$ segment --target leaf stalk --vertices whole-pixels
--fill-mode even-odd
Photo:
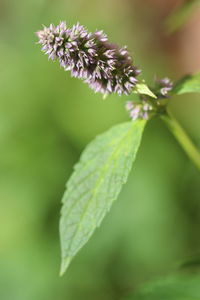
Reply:
[[[161,118],[165,123],[171,132],[175,137],[193,163],[200,172],[200,152],[196,147],[194,143],[192,142],[190,138],[185,131],[178,122],[168,110],[165,114],[160,115]]]

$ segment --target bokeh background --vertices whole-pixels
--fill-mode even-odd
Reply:
[[[167,17],[183,1],[169,0],[28,0],[0,0],[0,6],[0,300],[84,300],[102,300],[119,299],[144,282],[174,270],[181,261],[200,250],[200,176],[177,143],[160,120],[153,120],[147,126],[137,159],[127,184],[100,228],[73,261],[65,276],[59,279],[60,252],[58,227],[60,208],[60,200],[64,191],[65,183],[71,174],[73,166],[86,144],[98,134],[115,124],[128,120],[128,116],[124,109],[124,102],[131,97],[110,96],[104,102],[101,95],[96,94],[80,81],[72,78],[55,63],[49,61],[41,52],[34,33],[44,24],[56,23],[65,19],[70,26],[78,21],[90,30],[103,29],[108,35],[112,42],[128,46],[136,64],[142,68],[144,77],[150,85],[155,77],[170,76],[174,81],[186,73],[200,71],[200,9],[196,8],[185,25],[175,33],[168,34],[165,26]],[[200,95],[189,95],[172,98],[170,104],[171,110],[196,143],[200,143]]]

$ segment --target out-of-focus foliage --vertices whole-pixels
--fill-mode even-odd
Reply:
[[[72,78],[55,64],[49,61],[41,52],[34,32],[41,28],[41,24],[57,23],[61,20],[65,20],[71,25],[79,21],[91,30],[103,29],[108,33],[110,40],[122,45],[127,44],[134,55],[135,62],[143,69],[144,76],[147,80],[155,74],[176,77],[176,69],[169,74],[168,64],[165,54],[157,49],[150,50],[152,35],[150,23],[142,32],[143,14],[139,15],[128,1],[54,0],[1,0],[0,7],[0,145],[0,299],[7,300],[66,300],[95,300],[107,300],[118,299],[136,288],[141,283],[171,269],[178,260],[200,249],[199,228],[200,224],[199,175],[171,135],[159,120],[154,120],[147,126],[134,168],[127,183],[110,213],[90,241],[74,260],[67,273],[63,278],[59,278],[60,255],[58,225],[62,197],[66,181],[72,172],[72,168],[86,144],[97,135],[115,124],[128,120],[124,107],[124,101],[131,98],[112,96],[103,101],[101,95],[95,94],[83,83]],[[199,133],[200,129],[199,118],[200,105],[199,96],[176,97],[171,100],[170,107],[195,140],[200,140]]]
[[[172,94],[176,94],[178,95],[188,93],[199,93],[200,91],[200,73],[193,75],[188,75],[178,81],[174,87],[172,91]]]
[[[159,279],[153,282],[147,284],[140,288],[140,291],[136,294],[129,297],[126,299],[139,300],[181,300],[200,299],[200,289],[199,287],[200,275],[195,274],[195,275],[190,276],[183,274],[177,274],[179,275],[167,276],[169,277]]]
[[[185,24],[191,16],[192,14],[199,5],[200,7],[200,1],[198,0],[184,0],[183,4],[179,7],[173,12],[171,13],[166,21],[166,27],[168,32],[171,33],[178,30],[179,29],[183,26],[185,25]]]

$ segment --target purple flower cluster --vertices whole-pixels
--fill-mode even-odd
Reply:
[[[36,33],[42,46],[42,50],[48,55],[50,59],[54,60],[58,59],[61,66],[66,70],[71,71],[71,76],[83,79],[95,92],[100,92],[104,94],[116,93],[120,94],[130,94],[134,88],[137,82],[136,76],[140,74],[140,70],[135,67],[129,54],[126,47],[120,48],[116,45],[109,43],[106,35],[101,31],[97,31],[93,33],[89,33],[85,28],[78,23],[71,28],[67,27],[65,22],[60,22],[59,26],[50,25],[49,27],[45,27],[40,31]]]
[[[161,79],[157,79],[156,82],[156,86],[158,87],[156,87],[159,92],[159,93],[158,97],[161,98],[167,98],[169,93],[172,89],[173,88],[173,84],[171,80],[170,79],[166,77],[166,78]]]
[[[153,108],[150,104],[141,102],[142,103],[135,103],[132,101],[128,101],[126,104],[126,109],[129,113],[130,116],[132,120],[141,119],[149,120],[151,114],[153,110]]]

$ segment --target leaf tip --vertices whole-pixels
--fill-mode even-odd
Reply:
[[[63,276],[67,269],[71,261],[71,257],[65,257],[67,258],[62,259],[60,271],[59,275],[60,277]]]

